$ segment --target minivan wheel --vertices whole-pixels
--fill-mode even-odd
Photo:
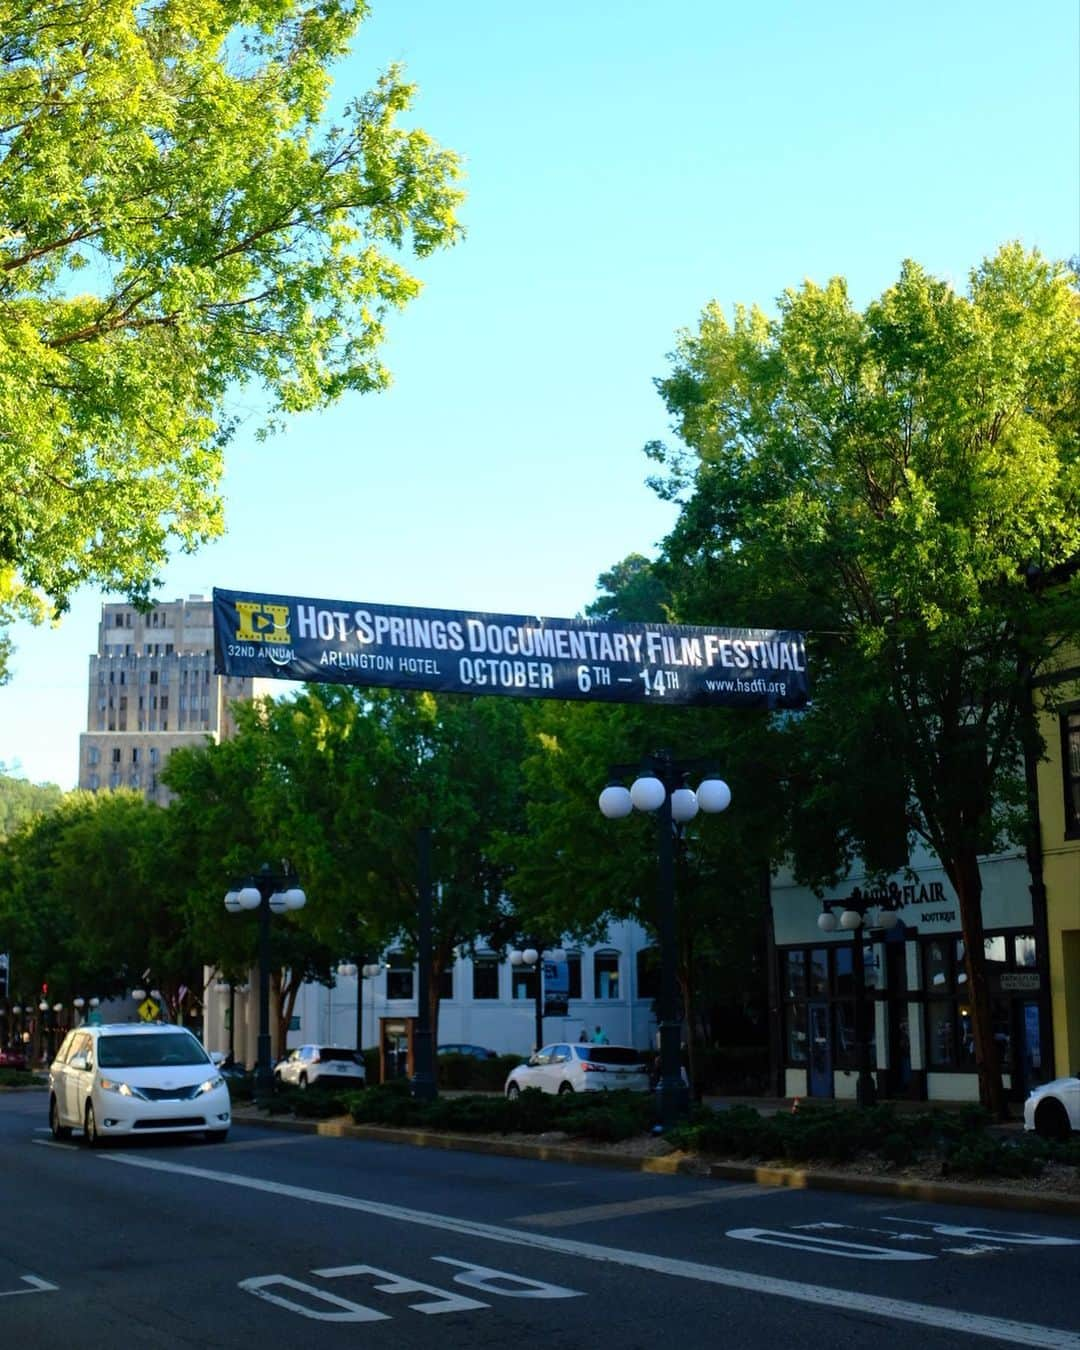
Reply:
[[[1058,1101],[1051,1099],[1039,1105],[1035,1115],[1035,1130],[1038,1135],[1053,1140],[1066,1140],[1070,1133],[1070,1123],[1064,1107]]]
[[[562,1082],[558,1090],[558,1095],[572,1094],[574,1091],[573,1085],[568,1082]]]
[[[49,1120],[51,1133],[55,1140],[68,1140],[72,1134],[72,1128],[68,1126],[63,1126],[60,1122],[57,1102],[54,1096],[50,1102]]]
[[[517,1083],[511,1083],[506,1090],[506,1096],[509,1101],[517,1101],[521,1095],[521,1090]]]
[[[101,1139],[96,1124],[96,1118],[92,1102],[88,1101],[85,1109],[83,1141],[89,1147],[93,1148],[99,1146]]]

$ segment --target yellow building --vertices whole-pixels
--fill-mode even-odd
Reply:
[[[1070,699],[1051,711],[1042,712],[1041,728],[1047,747],[1047,759],[1037,766],[1039,829],[1046,903],[1046,929],[1055,1075],[1080,1074],[1080,699]],[[1058,672],[1052,683],[1069,694],[1080,694],[1080,664]]]

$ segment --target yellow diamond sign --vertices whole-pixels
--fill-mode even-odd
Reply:
[[[154,1021],[159,1017],[161,1009],[159,1003],[152,998],[148,997],[138,1006],[138,1012],[139,1016],[143,1021],[150,1022]]]

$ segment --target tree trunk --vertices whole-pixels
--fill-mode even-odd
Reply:
[[[946,865],[946,870],[957,893],[965,948],[965,966],[968,984],[968,999],[971,1009],[974,1045],[981,1103],[997,1119],[1006,1119],[1007,1112],[996,1044],[994,1037],[989,991],[986,978],[984,936],[981,902],[982,888],[978,857],[973,846],[963,846]]]

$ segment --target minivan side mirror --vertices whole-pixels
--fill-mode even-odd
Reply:
[[[87,1052],[83,1051],[72,1056],[68,1066],[73,1069],[82,1070],[88,1069],[89,1065],[89,1058]]]

